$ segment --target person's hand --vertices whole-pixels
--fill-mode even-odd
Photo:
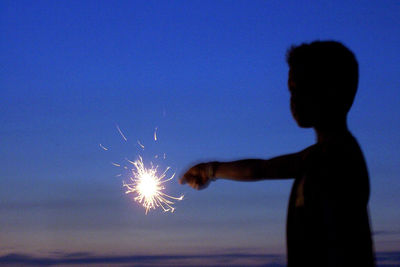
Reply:
[[[196,165],[192,167],[180,178],[179,183],[182,184],[187,184],[193,188],[199,190],[206,188],[213,179],[214,181],[214,168],[213,163],[202,163]]]

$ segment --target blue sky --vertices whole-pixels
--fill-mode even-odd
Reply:
[[[157,153],[167,153],[167,159],[159,164],[163,167],[169,166],[179,175],[191,164],[203,160],[227,160],[251,157],[265,158],[300,150],[314,142],[313,131],[298,128],[290,115],[285,52],[292,44],[329,39],[341,41],[355,53],[360,65],[359,91],[349,117],[349,127],[362,146],[369,168],[371,185],[370,212],[376,249],[381,263],[397,260],[399,265],[400,229],[399,196],[400,122],[399,89],[400,5],[397,1],[324,2],[314,1],[83,1],[1,1],[0,6],[0,170],[0,264],[9,260],[31,262],[68,263],[68,259],[94,264],[107,263],[120,265],[135,262],[148,266],[173,263],[214,265],[229,259],[230,265],[284,264],[286,211],[291,181],[266,181],[250,184],[218,181],[202,192],[197,192],[172,181],[166,190],[173,195],[185,194],[185,199],[177,203],[175,214],[152,211],[146,216],[143,209],[122,188],[123,177],[114,177],[121,171],[109,162],[123,162],[125,158],[135,159],[140,152],[137,139],[146,145],[145,160]],[[115,128],[117,123],[129,139],[126,143]],[[159,140],[154,144],[153,134],[156,126]],[[154,261],[141,257],[159,255]],[[110,149],[106,152],[99,147],[99,142]]]

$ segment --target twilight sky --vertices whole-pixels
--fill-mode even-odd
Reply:
[[[227,160],[243,158],[267,158],[303,149],[314,142],[313,130],[298,128],[290,115],[285,52],[292,44],[329,39],[341,41],[355,53],[360,65],[359,91],[349,117],[349,127],[361,145],[369,167],[371,187],[370,212],[379,264],[400,264],[400,181],[400,87],[400,3],[395,1],[300,1],[0,1],[0,177],[0,264],[64,265],[71,264],[162,266],[232,265],[279,266],[284,265],[286,208],[292,181],[275,180],[252,183],[217,181],[201,192],[177,184],[177,179],[168,184],[167,192],[173,195],[185,194],[185,199],[177,204],[174,214],[153,210],[148,214],[123,191],[122,182],[127,176],[116,177],[121,171],[110,162],[124,163],[125,158],[134,159],[141,153],[148,163],[155,154],[166,153],[167,159],[158,163],[163,168],[169,166],[179,176],[190,164],[203,160]],[[123,141],[115,126],[120,126],[129,141]],[[158,142],[153,141],[153,132],[157,126]],[[146,146],[145,151],[139,149],[137,139]],[[110,150],[104,151],[99,146],[100,142]]]

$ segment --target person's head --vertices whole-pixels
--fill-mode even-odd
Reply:
[[[300,127],[316,127],[340,120],[346,120],[346,116],[353,102],[357,90],[358,82],[358,63],[353,53],[341,43],[334,41],[316,41],[309,44],[302,44],[299,46],[293,46],[288,50],[286,59],[289,66],[289,75],[288,84],[291,95],[291,109],[293,116]]]

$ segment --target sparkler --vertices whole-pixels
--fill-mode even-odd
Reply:
[[[158,171],[159,167],[150,162],[150,167],[146,168],[142,157],[139,155],[137,160],[133,161],[126,159],[132,166],[129,168],[120,164],[113,162],[111,164],[117,167],[121,167],[127,170],[130,170],[130,176],[128,182],[123,181],[123,185],[126,189],[125,194],[136,194],[134,200],[142,205],[145,209],[146,216],[150,209],[155,209],[158,207],[162,208],[164,212],[169,211],[173,213],[175,209],[172,205],[177,201],[182,200],[184,196],[176,197],[164,193],[165,187],[165,183],[171,180],[175,177],[175,172],[170,176],[167,174],[171,167],[167,167],[163,172]],[[128,140],[121,130],[117,124],[116,127],[122,138],[126,141]],[[158,141],[157,134],[157,126],[154,133],[154,141]],[[136,141],[142,150],[144,150],[144,146],[140,141]],[[109,150],[107,148],[100,144],[100,147],[105,150]],[[165,152],[163,156],[164,160],[166,157]],[[157,154],[154,158],[158,158]]]
[[[134,200],[142,204],[146,210],[146,215],[150,209],[154,209],[157,207],[161,207],[165,212],[169,211],[173,213],[175,209],[172,205],[174,204],[174,200],[179,200],[179,201],[183,199],[183,195],[179,197],[173,197],[162,192],[166,188],[163,184],[173,179],[175,175],[175,172],[171,177],[167,178],[167,173],[170,168],[168,166],[162,173],[158,175],[158,166],[153,166],[152,162],[150,168],[145,168],[142,157],[139,156],[138,160],[134,161],[127,160],[135,167],[131,169],[133,175],[130,179],[130,183],[126,183],[124,180],[123,186],[127,188],[125,194],[134,193],[138,193]]]

